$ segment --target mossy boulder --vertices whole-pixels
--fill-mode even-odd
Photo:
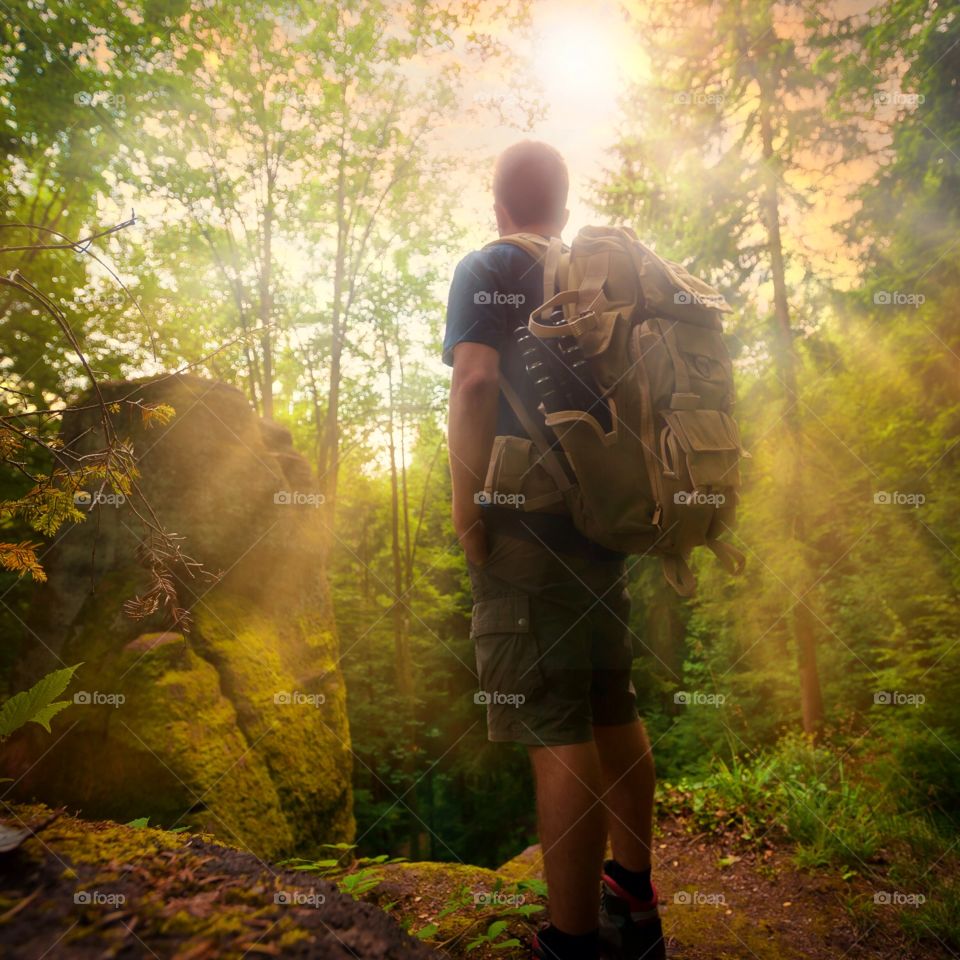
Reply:
[[[69,691],[78,701],[54,719],[52,736],[33,726],[7,743],[0,767],[15,780],[17,797],[64,803],[88,816],[126,820],[149,815],[153,822],[201,829],[270,857],[319,854],[323,843],[348,842],[353,838],[350,743],[337,637],[324,570],[329,518],[304,459],[294,452],[288,431],[260,420],[235,388],[187,375],[105,385],[103,399],[116,405],[111,428],[131,442],[140,470],[137,492],[124,503],[96,505],[85,523],[65,527],[44,559],[50,581],[38,589],[14,685],[22,687],[62,664],[83,663]],[[175,589],[192,622],[178,630],[163,610],[139,623],[124,613],[124,602],[148,590],[153,582],[142,517],[156,518],[166,531],[183,537],[182,551],[201,565],[200,570],[175,567]],[[62,439],[71,451],[85,454],[103,447],[99,409],[87,398],[64,417]],[[172,406],[177,413],[166,425],[148,426],[131,402]]]
[[[0,804],[0,822],[8,828],[36,832],[16,848],[0,852],[0,955],[7,960],[35,960],[42,956],[64,960],[84,960],[95,957],[175,957],[196,960],[241,960],[245,957],[326,958],[330,960],[427,960],[432,954],[375,905],[354,901],[329,882],[305,873],[279,868],[208,836],[79,820],[41,806]]]

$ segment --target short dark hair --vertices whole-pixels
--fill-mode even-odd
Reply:
[[[539,141],[523,140],[505,149],[498,157],[494,168],[493,191],[495,200],[501,204],[518,227],[537,224],[558,222],[562,220],[566,206],[569,187],[569,177],[566,165],[560,153],[550,145]]]

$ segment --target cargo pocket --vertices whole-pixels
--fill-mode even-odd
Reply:
[[[678,480],[683,484],[689,483],[695,491],[709,487],[739,487],[739,460],[742,454],[737,426],[730,416],[718,410],[669,410],[662,413],[668,425],[661,430],[660,444],[665,476]]]
[[[530,604],[528,596],[520,594],[479,601],[474,605],[470,632],[475,645],[479,685],[476,702],[500,707],[521,706],[539,690],[543,681],[543,676],[537,642],[530,623]]]

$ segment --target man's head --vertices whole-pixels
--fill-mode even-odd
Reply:
[[[559,236],[568,219],[569,212],[566,208],[569,185],[569,177],[565,162],[557,150],[543,142],[524,140],[512,145],[501,153],[495,164],[493,187],[495,212],[500,235],[521,232],[535,232],[550,236]]]

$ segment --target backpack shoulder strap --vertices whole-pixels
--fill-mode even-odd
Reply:
[[[500,388],[518,419],[539,453],[541,462],[565,500],[575,486],[540,426],[529,413],[513,386],[501,375]],[[519,247],[536,259],[544,262],[544,302],[549,301],[554,296],[560,275],[562,255],[565,249],[560,238],[547,239],[537,234],[519,233],[501,237],[485,245],[484,249],[497,243],[509,243]]]
[[[502,375],[500,381],[500,388],[520,422],[529,435],[539,454],[543,465],[566,500],[574,486],[555,451],[551,447],[542,429],[529,414],[516,391]]]
[[[553,237],[549,242],[544,259],[543,303],[547,303],[559,291],[558,286],[562,247],[562,241],[557,237]]]
[[[565,266],[563,262],[564,245],[560,237],[553,237],[548,240],[541,235],[529,233],[518,233],[501,237],[484,245],[484,249],[499,243],[509,243],[522,249],[535,259],[542,261],[544,266],[543,300],[544,304],[553,297],[560,289],[559,283],[565,282]]]

